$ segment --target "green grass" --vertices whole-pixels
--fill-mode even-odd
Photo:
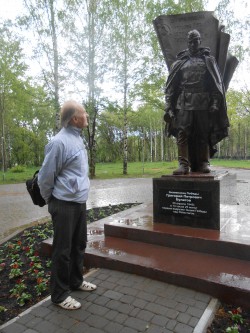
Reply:
[[[110,163],[100,163],[96,164],[96,179],[128,178],[148,178],[159,177],[163,175],[172,174],[173,169],[175,169],[178,164],[176,160],[172,162],[134,162],[128,163],[128,174],[123,176],[123,166],[122,162]],[[6,173],[0,172],[0,184],[22,183],[33,176],[34,172],[40,168],[36,167],[30,168],[26,167],[23,172],[18,173],[8,170]],[[212,159],[210,162],[212,166],[219,166],[227,168],[237,168],[250,169],[250,160],[236,160]]]
[[[173,170],[177,166],[177,162],[176,161],[172,162],[146,162],[144,163],[140,162],[136,162],[128,163],[127,175],[123,175],[123,166],[122,162],[112,163],[98,163],[96,166],[96,178],[99,179],[125,178],[141,178],[156,177],[161,176],[164,174],[171,174]]]
[[[211,159],[210,162],[211,166],[220,166],[228,168],[237,168],[250,169],[250,160],[233,160],[215,159]]]
[[[25,182],[28,178],[32,178],[32,177],[35,172],[35,171],[39,169],[39,167],[24,167],[23,170],[25,171],[21,172],[13,172],[12,170],[8,170],[8,171],[4,173],[1,170],[0,175],[0,184],[8,184],[21,183]]]

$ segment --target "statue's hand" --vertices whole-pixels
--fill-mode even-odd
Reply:
[[[167,108],[169,109],[165,109],[164,121],[168,122],[172,122],[170,121],[175,118],[175,116],[172,110],[173,109]]]
[[[215,113],[219,111],[217,110],[219,110],[217,106],[213,105],[209,108],[209,112],[211,113]]]

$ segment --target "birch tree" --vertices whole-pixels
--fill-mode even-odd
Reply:
[[[90,162],[90,177],[95,178],[96,150],[96,130],[98,118],[101,110],[103,106],[101,101],[103,97],[102,94],[104,77],[108,69],[108,64],[107,48],[109,44],[106,27],[106,22],[110,14],[109,1],[103,0],[71,0],[65,2],[68,3],[69,14],[66,27],[67,35],[69,39],[70,47],[67,52],[72,60],[70,67],[70,76],[73,83],[72,86],[74,93],[81,97],[81,101],[85,106],[89,115],[88,139],[88,143]]]
[[[131,91],[132,92],[136,81],[139,80],[141,64],[141,57],[144,47],[143,36],[144,26],[143,12],[144,14],[144,1],[134,0],[122,0],[120,1],[112,1],[112,8],[113,16],[110,22],[111,38],[111,51],[110,58],[113,65],[113,71],[115,79],[117,83],[116,90],[120,97],[119,102],[123,111],[123,173],[125,176],[128,172],[127,170],[128,164],[128,111],[131,107],[132,101]]]
[[[65,20],[66,12],[62,7],[63,2],[58,0],[24,0],[24,3],[28,11],[28,15],[19,19],[20,24],[28,29],[33,31],[35,39],[34,51],[35,57],[39,64],[41,69],[42,76],[41,78],[44,82],[48,92],[53,102],[55,117],[55,132],[58,132],[60,128],[60,93],[62,86],[65,58],[63,46],[59,49],[59,43],[64,45],[63,32],[63,27],[61,22]]]

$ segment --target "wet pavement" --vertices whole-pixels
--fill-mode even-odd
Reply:
[[[42,220],[49,216],[47,206],[41,208],[33,204],[27,192],[25,184],[12,184],[10,185],[0,185],[0,242],[10,235],[22,228],[26,227],[32,223],[32,222]],[[121,203],[131,203],[135,202],[142,203],[153,202],[152,185],[152,179],[148,178],[130,178],[128,179],[94,180],[91,180],[91,186],[87,208],[100,207],[112,204],[113,205]],[[234,169],[230,169],[230,172],[237,174],[237,196],[239,204],[250,206],[250,170]],[[224,168],[216,168],[220,170]]]
[[[33,204],[24,184],[11,184],[9,185],[0,185],[0,242],[15,232],[18,232],[22,228],[26,227],[35,221],[39,221],[45,219],[49,216],[47,205],[42,208]],[[111,204],[114,205],[122,203],[133,203],[152,202],[153,198],[152,189],[152,179],[131,178],[131,179],[94,180],[91,180],[91,185],[88,202],[87,203],[87,209],[107,206]]]

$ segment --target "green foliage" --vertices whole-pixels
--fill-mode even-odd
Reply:
[[[12,173],[10,180],[8,168],[17,165],[29,166],[42,164],[44,153],[44,147],[54,133],[55,125],[55,112],[58,116],[59,102],[63,102],[63,96],[77,99],[85,104],[90,117],[89,126],[86,135],[89,147],[90,172],[95,174],[95,162],[111,162],[125,160],[127,164],[135,160],[139,162],[173,160],[177,157],[174,140],[163,137],[165,124],[162,120],[164,109],[164,87],[168,72],[152,22],[158,16],[164,14],[176,14],[206,10],[207,1],[197,0],[154,0],[136,1],[126,0],[119,1],[115,0],[57,1],[31,0],[24,3],[28,15],[19,18],[16,28],[13,24],[4,22],[1,27],[0,50],[0,128],[4,155],[0,154],[0,163],[4,166],[7,181],[22,181]],[[249,88],[243,91],[230,89],[227,94],[228,113],[230,122],[230,136],[218,145],[218,157],[245,159],[250,158],[250,107]],[[215,12],[217,17],[231,35],[230,51],[238,57],[240,61],[249,54],[249,45],[245,37],[250,29],[249,20],[237,18],[233,8],[233,2],[228,0],[220,0]],[[18,37],[23,26],[36,35],[31,44],[35,55],[29,62],[40,61],[41,73],[36,77],[30,78],[27,74],[28,65],[25,58],[22,39]],[[240,5],[247,6],[247,0],[241,0]]]
[[[32,297],[32,295],[28,293],[23,292],[22,294],[17,297],[17,302],[21,307],[25,305],[25,303],[27,303]]]
[[[14,173],[21,173],[25,172],[25,167],[21,165],[17,165],[17,166],[11,168],[10,171]]]
[[[229,311],[229,315],[231,316],[231,319],[233,323],[233,325],[227,328],[226,331],[228,333],[237,333],[241,332],[241,325],[244,324],[244,320],[242,314],[242,310],[240,307],[236,309],[234,309],[231,311]]]
[[[2,312],[6,312],[7,310],[4,306],[0,306],[0,314]]]
[[[21,165],[33,165],[42,163],[44,147],[52,131],[53,126],[51,122],[50,108],[47,97],[43,88],[32,84],[26,73],[28,67],[23,60],[24,54],[21,45],[21,40],[15,34],[11,32],[10,26],[5,25],[1,28],[0,47],[0,73],[0,128],[2,141],[3,143],[1,161],[6,172],[7,167],[11,167],[16,164]]]
[[[26,288],[27,290],[27,286],[25,284],[23,279],[20,279],[16,285],[10,290],[11,296],[13,296],[17,297],[21,295]]]

